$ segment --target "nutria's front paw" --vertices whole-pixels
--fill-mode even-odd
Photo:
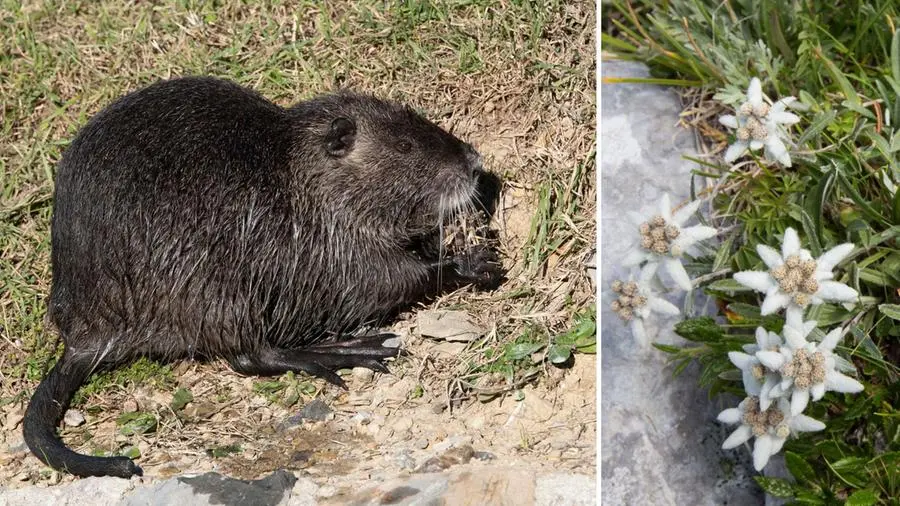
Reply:
[[[472,247],[467,251],[454,256],[455,271],[462,281],[470,283],[483,290],[491,290],[497,288],[503,280],[505,273],[496,250],[484,245],[477,245]]]

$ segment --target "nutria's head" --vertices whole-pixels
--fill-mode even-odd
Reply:
[[[433,230],[459,212],[474,207],[479,175],[482,171],[481,157],[472,147],[416,113],[409,107],[363,95],[340,93],[302,103],[292,109],[303,119],[303,136],[302,149],[306,158],[315,160],[316,184],[320,185],[335,212],[349,211],[360,226],[382,229],[389,233],[415,235]]]

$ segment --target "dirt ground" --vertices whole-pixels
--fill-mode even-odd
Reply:
[[[239,376],[222,363],[174,363],[168,382],[129,381],[96,391],[83,391],[84,401],[75,408],[85,418],[61,429],[66,443],[81,453],[139,452],[138,463],[149,477],[217,470],[235,477],[256,478],[279,468],[295,469],[340,492],[354,483],[470,459],[595,474],[596,454],[595,356],[578,352],[564,369],[547,362],[543,347],[508,370],[491,369],[511,343],[548,343],[576,324],[576,314],[590,307],[596,297],[589,273],[595,246],[595,15],[593,2],[549,3],[537,12],[529,3],[476,1],[442,11],[381,10],[374,4],[280,3],[268,6],[202,2],[84,2],[61,8],[30,2],[5,17],[15,20],[0,31],[0,81],[13,84],[0,92],[3,132],[0,148],[0,247],[4,264],[0,268],[0,486],[50,485],[74,479],[45,467],[24,448],[20,428],[26,402],[56,350],[55,337],[44,325],[45,300],[50,285],[49,234],[53,166],[78,127],[116,96],[162,76],[203,73],[236,79],[283,105],[336,86],[348,86],[410,103],[459,137],[471,141],[484,156],[486,168],[502,178],[503,188],[493,227],[498,229],[508,281],[493,293],[455,292],[422,309],[464,310],[484,336],[469,342],[434,341],[418,334],[418,311],[405,314],[394,326],[409,354],[390,365],[391,375],[347,370],[348,392],[307,377],[260,378]],[[144,434],[123,434],[122,414],[151,413],[159,425]],[[288,419],[316,399],[328,406],[323,420],[292,422]],[[173,399],[183,387],[194,399],[173,408]]]

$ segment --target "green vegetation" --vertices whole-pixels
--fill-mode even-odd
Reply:
[[[829,3],[825,2],[676,0],[665,2],[616,0],[603,7],[602,48],[613,57],[647,62],[653,77],[631,81],[676,85],[685,92],[686,121],[698,129],[708,150],[719,153],[736,140],[716,119],[739,106],[752,76],[761,78],[764,93],[773,99],[795,95],[800,123],[792,127],[791,168],[765,163],[761,156],[745,156],[732,166],[713,156],[695,160],[696,196],[713,200],[711,223],[721,231],[718,250],[691,261],[688,271],[694,276],[709,275],[701,287],[719,302],[720,319],[690,319],[676,326],[676,331],[693,343],[685,348],[656,345],[671,356],[677,374],[695,359],[702,365],[700,381],[713,395],[728,391],[742,396],[741,375],[725,354],[753,341],[756,326],[779,332],[783,318],[759,313],[760,295],[726,278],[736,271],[767,269],[755,249],[760,243],[778,248],[785,229],[794,228],[814,257],[841,243],[852,242],[858,247],[837,267],[835,279],[857,290],[861,296],[855,308],[826,303],[809,310],[805,319],[818,321],[817,337],[839,325],[848,330],[837,353],[852,360],[866,389],[855,396],[829,392],[804,413],[827,424],[826,429],[789,440],[784,448],[793,481],[758,477],[757,482],[770,494],[789,499],[789,504],[896,504],[900,493],[900,317],[897,306],[900,301],[900,195],[894,187],[900,179],[900,7],[890,0]]]
[[[163,78],[200,74],[232,79],[284,106],[344,86],[404,102],[473,144],[484,154],[486,167],[504,179],[505,190],[516,195],[502,216],[509,224],[500,237],[510,279],[497,293],[479,295],[461,292],[438,303],[463,307],[483,322],[496,322],[498,332],[477,346],[501,354],[528,328],[539,328],[542,346],[553,345],[552,337],[578,327],[577,313],[587,311],[594,297],[583,265],[592,252],[595,234],[594,13],[592,4],[511,0],[364,2],[203,0],[165,0],[160,2],[0,0],[0,258],[0,406],[25,402],[62,349],[57,333],[44,320],[52,275],[49,264],[51,215],[55,165],[76,132],[91,116],[125,93]],[[251,397],[251,390],[201,389],[181,380],[226,367],[214,362],[195,371],[143,360],[129,367],[93,376],[76,396],[74,405],[91,417],[102,417],[140,385],[175,393],[170,408],[180,415],[195,396],[220,404],[239,402],[233,396]],[[313,395],[322,385],[291,374],[254,382],[252,390],[283,406],[295,406],[300,396]],[[453,379],[424,374],[415,397],[450,396],[456,400],[473,395],[455,364],[439,369],[455,371]],[[555,358],[575,349],[585,351],[583,335],[573,341],[561,339]],[[155,435],[171,431],[163,408]],[[64,430],[64,435],[85,433],[97,427],[91,423],[82,428]],[[502,393],[522,387],[519,381],[497,386]],[[474,374],[480,374],[481,359],[473,361]]]

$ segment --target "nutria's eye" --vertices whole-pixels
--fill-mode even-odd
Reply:
[[[406,153],[410,152],[412,148],[412,143],[406,140],[400,140],[397,145],[397,149],[401,152]]]

